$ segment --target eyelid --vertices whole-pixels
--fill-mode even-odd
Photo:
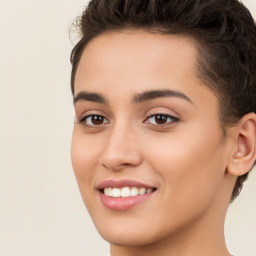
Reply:
[[[107,118],[104,114],[96,112],[97,111],[89,111],[85,113],[79,118],[75,121],[76,124],[80,124],[86,127],[87,128],[94,129],[98,129],[103,128],[101,127],[110,123],[109,118]],[[95,116],[102,117],[104,120],[102,124],[90,124],[86,123],[86,119],[92,117]],[[104,121],[108,120],[107,121],[107,122]]]
[[[79,121],[84,121],[89,118],[92,117],[96,116],[101,117],[104,119],[109,121],[107,118],[101,115],[95,114],[89,114],[91,115],[87,115],[81,118]]]
[[[92,115],[100,115],[105,117],[108,119],[110,119],[111,115],[111,113],[108,109],[104,108],[97,103],[97,104],[90,102],[80,102],[81,104],[78,103],[74,108],[75,112],[75,116],[76,120],[78,120],[85,116]]]
[[[110,118],[108,114],[101,110],[97,109],[90,109],[88,110],[78,111],[76,114],[76,119],[77,121],[81,120],[86,117],[91,116],[102,116],[107,119],[109,120]]]
[[[180,121],[180,118],[177,117],[168,113],[160,112],[154,112],[156,113],[149,114],[143,122],[154,127],[169,127],[175,124]],[[165,123],[160,124],[154,123],[150,123],[149,120],[150,118],[158,116],[158,115],[161,116],[161,115],[171,119],[172,120]]]

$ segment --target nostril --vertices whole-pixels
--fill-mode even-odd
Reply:
[[[120,165],[127,166],[132,165],[128,163],[124,163]]]
[[[138,165],[134,162],[133,164],[132,160],[130,163],[126,161],[122,161],[124,160],[120,158],[115,158],[117,159],[106,159],[101,162],[101,165],[105,168],[111,170],[119,170],[125,167],[130,167]]]

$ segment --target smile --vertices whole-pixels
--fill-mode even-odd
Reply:
[[[134,180],[105,180],[98,185],[97,188],[99,192],[101,201],[104,206],[111,210],[124,211],[129,209],[149,199],[155,193],[157,189],[153,187]]]
[[[103,189],[104,196],[105,195],[111,197],[124,197],[122,198],[131,197],[135,197],[135,196],[147,194],[153,192],[154,189],[152,188],[148,188],[140,187],[142,188],[136,187],[131,187],[125,186],[127,187],[119,188],[115,188],[107,187]]]

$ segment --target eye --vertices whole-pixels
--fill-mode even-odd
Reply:
[[[170,123],[179,121],[179,119],[173,116],[166,114],[155,114],[150,116],[149,116],[146,121],[146,123],[148,123],[154,125],[163,125],[170,124]]]
[[[78,122],[81,123],[86,126],[99,126],[103,124],[108,124],[109,122],[109,120],[104,117],[100,115],[89,115],[84,117]]]

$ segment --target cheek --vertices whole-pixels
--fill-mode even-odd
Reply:
[[[165,195],[165,199],[174,202],[181,205],[186,204],[189,202],[197,203],[204,200],[209,200],[214,194],[221,182],[222,177],[225,170],[223,161],[224,149],[220,140],[221,137],[218,129],[202,129],[202,123],[200,126],[190,127],[190,129],[167,134],[166,137],[160,138],[156,141],[151,141],[151,145],[158,145],[158,147],[147,147],[152,151],[148,151],[148,159],[152,159],[150,163],[162,179],[164,185]]]
[[[71,157],[73,168],[77,181],[80,191],[84,199],[84,195],[88,193],[89,190],[93,190],[92,184],[92,180],[94,176],[95,167],[98,163],[98,157],[99,145],[95,145],[95,141],[91,138],[84,135],[78,132],[76,128],[74,128],[72,139],[71,150]]]

